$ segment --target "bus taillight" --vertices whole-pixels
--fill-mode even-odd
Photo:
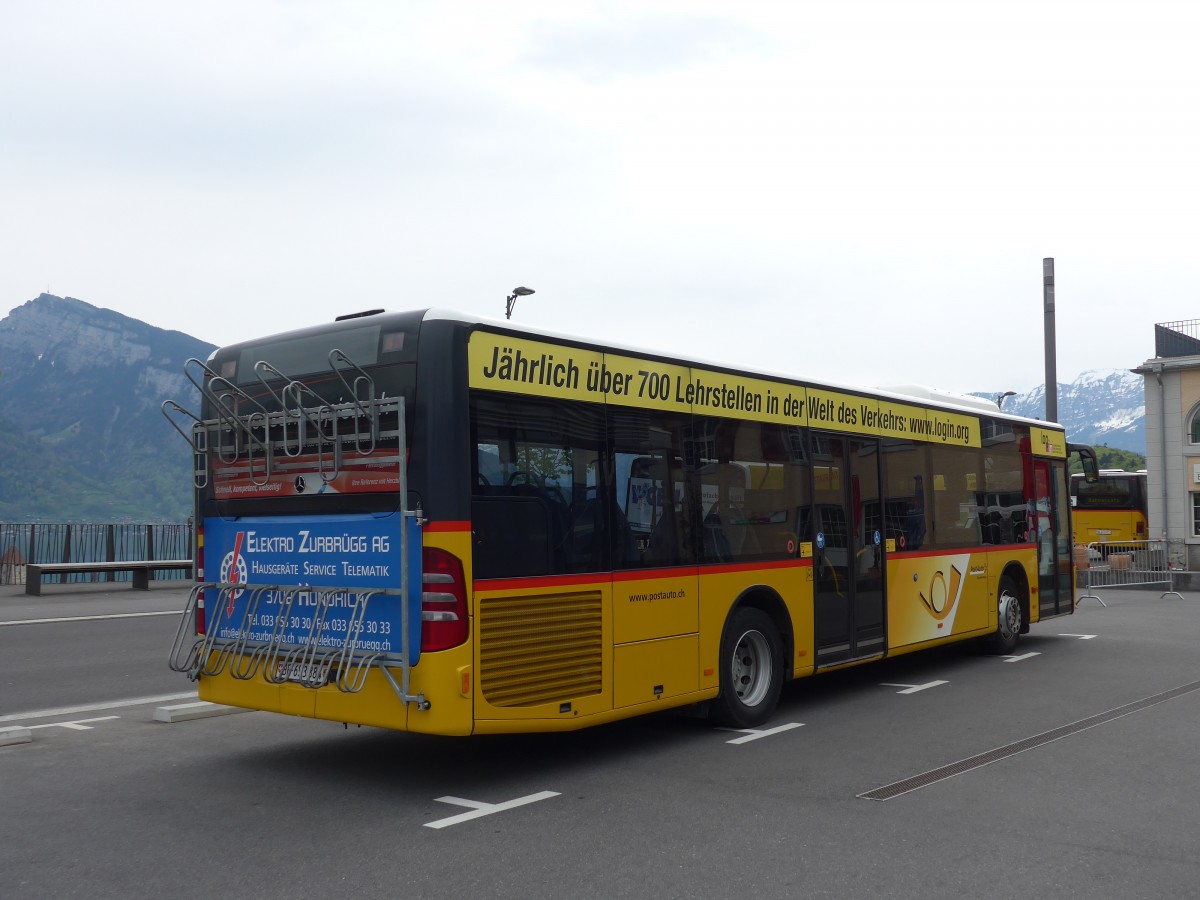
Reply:
[[[197,524],[196,531],[196,541],[194,551],[195,557],[194,564],[195,580],[202,583],[204,579],[204,529],[202,521]],[[201,591],[196,603],[194,627],[196,635],[204,635],[206,631],[204,600],[205,591]]]
[[[425,547],[422,556],[423,575],[421,652],[442,650],[462,644],[468,637],[468,622],[465,582],[461,561],[445,550]]]

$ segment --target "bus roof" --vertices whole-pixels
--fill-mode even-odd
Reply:
[[[372,310],[368,313],[339,316],[332,322],[320,323],[287,332],[239,342],[214,351],[213,356],[232,347],[249,346],[263,342],[318,334],[331,328],[356,327],[380,320],[391,321],[402,318],[408,321],[451,321],[473,327],[610,350],[620,353],[655,358],[801,385],[808,385],[910,403],[914,402],[955,412],[979,415],[1063,431],[1063,425],[1003,412],[995,403],[972,396],[919,385],[873,387],[736,364],[674,354],[663,350],[620,343],[595,341],[576,334],[569,334],[441,308],[408,310]]]

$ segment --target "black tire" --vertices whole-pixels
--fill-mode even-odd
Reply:
[[[998,630],[986,640],[985,646],[989,653],[1001,655],[1011,654],[1016,648],[1024,622],[1024,614],[1021,599],[1021,593],[1016,583],[1011,577],[1006,575],[1000,579],[997,602],[998,610]]]
[[[721,643],[719,663],[720,693],[710,708],[710,717],[718,724],[735,727],[752,727],[763,723],[774,713],[782,687],[784,672],[782,642],[774,622],[766,613],[754,608],[741,608],[734,611],[727,622]]]

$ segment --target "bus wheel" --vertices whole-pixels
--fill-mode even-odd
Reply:
[[[765,612],[752,608],[743,608],[735,611],[728,622],[721,642],[720,659],[720,692],[711,709],[712,719],[721,724],[739,727],[748,727],[764,723],[774,711],[781,691],[784,671],[781,639],[772,619]]]
[[[1002,654],[1011,653],[1016,647],[1023,624],[1023,614],[1019,590],[1011,577],[1005,576],[1001,578],[998,594],[998,630],[987,640],[987,648],[991,653]]]

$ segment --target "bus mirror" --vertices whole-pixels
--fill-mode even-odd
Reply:
[[[1068,444],[1068,452],[1078,454],[1085,482],[1089,484],[1095,484],[1099,482],[1099,467],[1094,449],[1088,445]]]

